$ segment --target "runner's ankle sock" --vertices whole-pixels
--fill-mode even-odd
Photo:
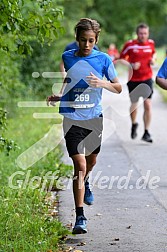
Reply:
[[[76,215],[78,216],[83,215],[84,217],[84,214],[83,207],[76,207]]]

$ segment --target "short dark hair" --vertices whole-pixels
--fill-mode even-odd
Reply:
[[[149,28],[149,26],[148,25],[144,23],[140,23],[136,28],[136,33],[138,33],[139,29],[144,28],[150,29]]]
[[[100,24],[95,20],[88,18],[81,18],[79,22],[76,24],[75,29],[76,39],[78,42],[80,34],[83,31],[92,30],[96,35],[96,43],[97,41],[101,30],[100,28]]]

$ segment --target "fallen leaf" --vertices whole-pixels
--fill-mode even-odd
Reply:
[[[67,228],[71,229],[72,227],[72,223],[68,223],[67,225],[66,223],[66,228]]]
[[[96,216],[102,216],[102,214],[101,213],[97,213]]]
[[[67,235],[65,235],[61,237],[60,240],[64,241],[67,240]]]
[[[73,247],[69,247],[68,250],[65,250],[68,252],[73,250]]]
[[[71,247],[68,247],[60,248],[58,252],[68,252],[73,251],[74,248],[70,246]]]
[[[133,226],[131,225],[126,228],[129,229]]]
[[[119,241],[119,238],[115,238],[114,241]]]
[[[86,245],[86,242],[80,242],[80,243],[76,245],[78,246],[82,246]]]

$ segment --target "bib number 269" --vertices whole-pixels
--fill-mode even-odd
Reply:
[[[89,101],[89,94],[82,94],[78,95],[80,94],[75,94],[75,101],[82,102],[87,101],[85,102]]]

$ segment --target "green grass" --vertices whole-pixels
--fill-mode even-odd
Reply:
[[[46,192],[41,192],[38,190],[21,190],[13,191],[7,188],[4,188],[1,193],[0,198],[0,219],[1,225],[0,230],[1,234],[0,241],[0,251],[10,252],[11,251],[21,252],[22,251],[41,251],[58,251],[58,246],[59,240],[68,233],[67,231],[56,218],[53,218],[48,215],[48,207],[45,201]]]
[[[28,157],[29,161],[33,160],[33,155],[37,155],[37,161],[32,165],[28,167],[24,170],[18,165],[17,160],[19,156],[32,146],[38,142],[41,138],[46,139],[39,148],[41,152],[43,147],[45,149],[45,144],[49,146],[53,142],[59,137],[60,133],[61,125],[60,126],[61,119],[33,119],[33,112],[42,113],[53,113],[57,111],[57,108],[19,108],[14,104],[15,108],[8,108],[9,116],[7,130],[5,136],[9,139],[13,139],[20,148],[15,151],[11,151],[9,156],[2,152],[0,160],[0,181],[1,185],[0,200],[0,252],[35,252],[58,251],[58,245],[62,237],[69,232],[62,226],[62,225],[57,218],[52,218],[48,217],[48,205],[45,200],[45,199],[49,192],[47,192],[48,188],[52,189],[57,187],[57,181],[62,177],[71,176],[72,167],[64,164],[60,161],[63,154],[59,145],[50,152],[38,160],[38,155],[37,146],[34,150],[36,154],[32,152]],[[53,135],[49,138],[47,138],[48,131],[55,125],[57,125]],[[48,176],[52,176],[53,180],[51,185],[51,178]],[[53,176],[55,172],[55,178]]]

